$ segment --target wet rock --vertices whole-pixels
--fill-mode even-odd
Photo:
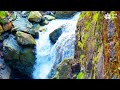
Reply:
[[[30,46],[36,45],[36,42],[32,36],[32,35],[19,31],[16,32],[17,41],[19,44],[24,45],[29,45],[27,46],[31,45]]]
[[[9,32],[4,32],[0,37],[0,41],[2,41],[8,38],[9,36]]]
[[[72,69],[72,73],[74,73],[78,74],[80,72],[81,68],[79,63],[76,64],[71,67]]]
[[[54,20],[55,20],[55,17],[54,17],[50,15],[44,15],[43,17],[44,19],[49,21]]]
[[[54,16],[55,12],[56,11],[39,11],[42,15],[42,16],[46,15],[50,15]]]
[[[17,18],[14,22],[13,20],[13,24],[14,28],[13,26],[12,31],[20,31],[28,33],[32,35],[35,35],[35,30],[33,29],[33,25],[29,22],[27,18],[17,17]]]
[[[43,26],[48,24],[49,23],[48,20],[47,20],[44,18],[42,18],[40,24],[41,25]]]
[[[21,74],[30,77],[28,78],[32,78],[32,73],[33,67],[35,60],[34,48],[30,47],[24,47],[19,45],[16,40],[15,36],[11,35],[10,34],[9,38],[5,39],[3,42],[3,53],[5,61],[5,63],[7,63],[10,67],[11,69],[12,67],[12,71],[14,69],[21,73]]]
[[[57,43],[56,42],[61,35],[62,33],[62,29],[63,27],[62,26],[60,27],[59,28],[55,30],[51,33],[50,33],[49,37],[50,35],[50,39],[53,43]]]
[[[4,59],[9,60],[19,60],[20,48],[20,47],[15,39],[16,39],[15,36],[11,35],[10,34],[9,38],[5,39],[3,42],[3,47]]]
[[[55,12],[55,16],[58,20],[58,18],[61,19],[66,18],[70,18],[74,15],[76,11],[57,11]]]
[[[27,75],[32,78],[33,67],[35,63],[35,56],[34,49],[32,48],[23,48],[21,49],[20,58],[20,64],[16,65],[18,66],[18,70],[24,74]]]
[[[4,60],[0,58],[0,79],[10,79],[11,69],[5,64]]]
[[[40,11],[31,11],[28,17],[29,21],[40,22],[42,18],[42,15],[38,12]]]
[[[35,31],[35,35],[32,37],[36,38],[39,38],[39,33],[40,25],[41,24],[35,23],[33,25],[33,30]]]

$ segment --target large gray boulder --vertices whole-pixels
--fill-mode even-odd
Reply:
[[[3,53],[5,61],[10,67],[18,71],[23,75],[27,75],[28,77],[32,78],[33,66],[35,62],[35,56],[33,47],[25,47],[21,46],[18,44],[16,39],[15,36],[11,35],[10,34],[9,38],[5,39],[3,42]]]
[[[16,39],[15,36],[11,35],[9,35],[9,38],[5,39],[3,42],[3,49],[4,55],[4,59],[9,60],[19,60],[19,58],[21,47],[20,47],[15,39]]]
[[[33,27],[32,23],[29,22],[27,18],[23,18],[19,16],[18,16],[16,20],[14,21],[13,22],[13,26],[12,31],[20,31],[28,33],[32,35],[35,35],[36,32],[35,31],[33,28]]]

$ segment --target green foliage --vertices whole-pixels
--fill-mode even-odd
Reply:
[[[111,19],[113,20],[115,17],[115,11],[111,11],[110,14]]]
[[[84,57],[83,53],[80,57],[80,59],[83,59]]]
[[[99,12],[98,12],[96,13],[95,13],[93,17],[93,21],[96,23],[98,20]]]
[[[77,79],[83,79],[85,75],[83,72],[80,72],[77,76],[76,80]]]
[[[0,18],[5,18],[7,15],[6,11],[0,11]]]
[[[79,40],[78,42],[78,46],[83,50],[83,42],[82,44]]]

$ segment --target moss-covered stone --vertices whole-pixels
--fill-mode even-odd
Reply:
[[[31,78],[32,78],[33,66],[35,62],[35,58],[34,49],[33,47],[28,47],[30,46],[26,47],[20,46],[17,42],[15,36],[11,35],[10,34],[9,38],[5,39],[3,42],[3,53],[5,61],[5,63],[7,63],[11,68],[16,70],[20,72],[22,75],[26,75]]]
[[[36,45],[36,42],[32,36],[32,35],[19,31],[16,32],[17,41],[19,44],[24,45],[29,45],[27,46],[32,45]]]
[[[31,11],[28,17],[28,18],[30,21],[39,22],[41,21],[42,15],[38,12],[40,11]]]
[[[77,75],[80,71],[80,66],[78,62],[79,61],[77,61],[72,58],[67,58],[61,62],[58,66],[56,75],[52,78],[55,79],[72,79],[76,78]]]

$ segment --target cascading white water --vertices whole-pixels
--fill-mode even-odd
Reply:
[[[52,78],[55,74],[55,69],[56,69],[58,64],[63,60],[66,58],[72,57],[74,56],[74,52],[75,46],[74,48],[75,42],[75,34],[76,24],[79,17],[80,12],[76,13],[74,17],[69,19],[58,19],[50,21],[49,24],[42,27],[40,28],[46,28],[46,31],[44,32],[39,32],[39,39],[36,39],[36,59],[37,57],[36,62],[36,64],[34,66],[33,77],[35,79],[45,79]],[[63,30],[62,28],[62,33],[58,40],[57,41],[54,45],[52,44],[49,38],[49,34],[61,26],[64,25]]]

